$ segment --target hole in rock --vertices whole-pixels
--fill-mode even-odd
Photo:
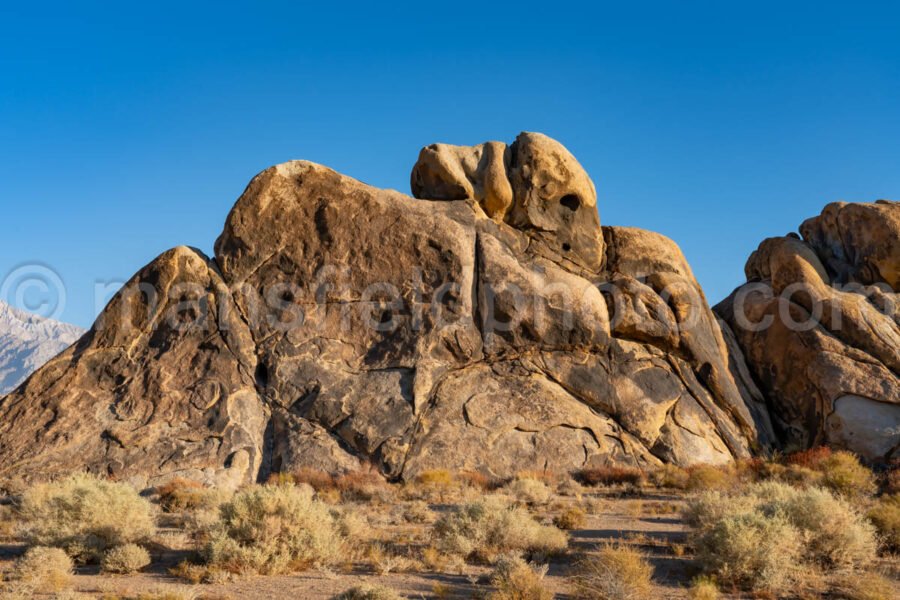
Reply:
[[[571,248],[570,244],[566,243],[564,243],[562,244],[562,248],[565,252],[569,252],[571,249]]]
[[[573,194],[569,194],[562,197],[560,201],[561,205],[567,208],[572,211],[577,211],[580,206],[580,200],[578,196]]]

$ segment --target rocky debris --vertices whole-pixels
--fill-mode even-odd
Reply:
[[[802,223],[800,233],[764,240],[748,260],[745,270],[748,281],[715,309],[731,327],[753,374],[769,401],[771,413],[788,448],[803,448],[826,443],[845,447],[875,462],[900,457],[900,297],[900,202],[879,201],[871,204],[830,203],[821,214]]]
[[[0,301],[0,395],[9,392],[18,386],[31,374],[78,339],[85,332],[81,328],[17,310]]]
[[[588,466],[717,463],[759,452],[774,441],[767,413],[728,331],[724,335],[680,251],[671,240],[643,230],[600,226],[593,183],[566,149],[546,136],[522,133],[512,145],[493,142],[470,148],[437,145],[424,149],[411,177],[416,198],[368,186],[314,163],[295,161],[270,168],[253,179],[229,215],[212,260],[183,247],[165,254],[135,276],[79,344],[41,370],[24,388],[0,401],[0,479],[26,474],[41,477],[83,466],[149,484],[177,475],[221,483],[238,483],[305,466],[341,472],[372,461],[389,477],[408,478],[433,468],[474,469],[499,477],[530,469],[570,470]]]

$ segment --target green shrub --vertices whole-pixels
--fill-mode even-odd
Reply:
[[[144,541],[155,533],[155,511],[153,505],[139,495],[135,489],[126,484],[108,481],[84,474],[79,474],[58,482],[34,485],[24,493],[19,509],[23,537],[29,545],[53,546],[63,548],[76,560],[87,561],[98,559],[107,549],[124,544]]]
[[[39,546],[28,549],[23,557],[17,561],[14,572],[15,579],[22,584],[37,592],[51,593],[60,591],[70,583],[73,572],[73,561],[62,549]]]
[[[645,600],[655,597],[652,584],[653,568],[639,551],[626,546],[605,545],[598,553],[579,562],[576,568],[576,573],[572,580],[578,597],[587,600]]]
[[[839,495],[849,498],[855,498],[873,495],[877,490],[876,480],[872,472],[860,463],[856,455],[845,451],[839,451],[832,454],[820,462],[818,468],[823,473],[822,485]]]
[[[134,544],[126,544],[109,550],[105,553],[101,561],[101,568],[103,572],[121,574],[129,574],[137,572],[150,565],[151,561],[149,553],[141,546]]]
[[[487,596],[487,600],[553,600],[553,594],[547,587],[544,580],[547,570],[546,565],[539,567],[532,566],[516,555],[508,555],[500,558],[491,576],[491,583],[496,589]]]
[[[277,574],[294,572],[313,566],[332,564],[344,554],[348,519],[331,511],[327,505],[313,498],[314,492],[309,485],[298,486],[290,485],[266,486],[254,485],[237,492],[232,499],[220,507],[220,520],[210,529],[204,555],[209,565],[231,573]]]
[[[522,551],[547,553],[562,551],[567,545],[567,536],[557,528],[540,525],[523,509],[510,505],[504,500],[495,496],[488,496],[481,500],[460,506],[436,521],[433,527],[433,536],[436,549],[445,554],[467,558],[471,557],[491,561],[500,553]]]
[[[686,489],[692,491],[723,490],[731,488],[736,483],[736,478],[731,471],[729,466],[722,466],[706,464],[698,464],[687,469],[687,477]]]
[[[882,497],[869,511],[867,515],[870,521],[874,524],[885,547],[895,551],[900,550],[900,494],[895,494]]]

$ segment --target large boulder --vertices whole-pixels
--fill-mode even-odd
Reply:
[[[295,161],[270,168],[253,179],[230,213],[211,260],[187,248],[170,251],[135,276],[81,342],[0,403],[0,479],[21,475],[40,477],[81,467],[151,483],[179,474],[218,483],[241,483],[305,465],[340,473],[372,461],[389,477],[408,478],[434,468],[475,469],[499,477],[530,469],[570,470],[589,466],[721,463],[765,449],[774,439],[766,410],[728,330],[721,328],[678,247],[664,236],[636,229],[600,226],[594,184],[565,147],[540,134],[522,134],[511,146],[495,142],[469,148],[438,145],[424,149],[411,177],[416,198],[366,185],[314,163]]]
[[[875,462],[897,458],[900,451],[900,240],[900,202],[879,201],[871,204],[832,203],[821,214],[802,223],[800,233],[764,240],[748,260],[745,270],[748,281],[715,309],[728,322],[757,382],[769,399],[771,412],[788,448],[804,448],[825,443],[847,448]]]

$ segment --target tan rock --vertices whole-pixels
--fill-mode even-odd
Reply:
[[[900,328],[897,317],[897,287],[900,270],[900,203],[881,201],[875,204],[828,204],[820,216],[807,220],[801,227],[802,239],[795,234],[765,240],[749,258],[745,270],[749,281],[716,308],[728,322],[762,391],[768,396],[773,414],[789,447],[807,447],[827,442],[850,449],[876,462],[896,457],[900,444],[900,433],[894,425],[900,417]]]

